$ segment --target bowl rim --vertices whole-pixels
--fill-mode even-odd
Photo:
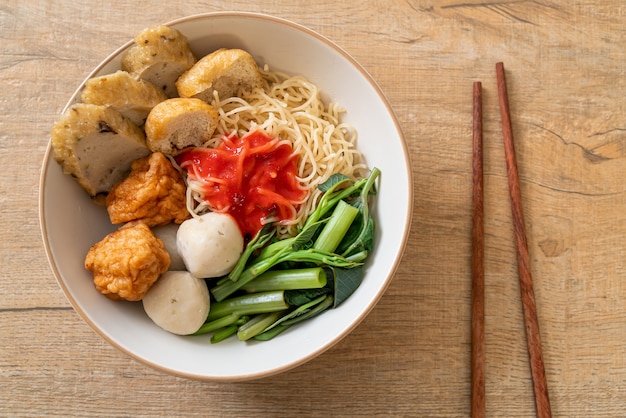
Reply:
[[[96,325],[80,307],[63,280],[62,275],[54,259],[48,236],[44,212],[46,176],[51,159],[52,147],[49,140],[41,167],[39,182],[38,217],[47,260],[57,283],[77,314],[102,338],[121,352],[140,363],[168,374],[191,379],[228,382],[252,380],[279,374],[303,364],[320,355],[342,340],[360,324],[383,296],[395,274],[404,254],[407,245],[412,223],[414,200],[412,166],[406,140],[392,106],[379,85],[362,65],[346,51],[328,38],[305,26],[287,19],[263,13],[240,11],[221,11],[195,14],[173,19],[161,25],[172,26],[196,20],[224,17],[243,17],[267,21],[292,28],[316,39],[338,53],[358,71],[372,87],[389,115],[398,133],[405,163],[408,188],[406,192],[408,206],[404,229],[402,233],[401,245],[382,287],[378,291],[366,307],[344,331],[334,336],[329,342],[297,360],[273,369],[239,376],[209,376],[182,372],[150,361],[137,355],[114,340]],[[134,43],[133,37],[112,52],[91,71],[87,75],[76,89],[62,110],[61,115],[74,103],[86,81],[91,78]]]

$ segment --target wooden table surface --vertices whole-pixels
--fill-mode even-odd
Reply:
[[[626,416],[626,53],[626,7],[623,1],[500,1],[452,0],[251,2],[238,0],[141,3],[130,1],[38,1],[4,0],[0,8],[0,168],[0,257],[0,416],[382,416],[461,417],[470,415],[471,93],[474,80],[483,83],[485,160],[486,402],[489,417],[529,417],[535,414],[523,324],[495,76],[495,62],[505,63],[546,371],[554,417]],[[145,27],[195,13],[228,10],[262,12],[286,18],[318,31],[352,54],[376,79],[394,107],[408,144],[413,166],[415,202],[410,238],[402,262],[385,296],[356,330],[327,352],[298,368],[266,379],[235,383],[203,382],[170,376],[132,360],[103,341],[72,309],[49,268],[42,243],[37,206],[40,169],[52,126],[76,86],[106,56]]]

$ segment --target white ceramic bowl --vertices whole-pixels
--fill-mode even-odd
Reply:
[[[112,302],[95,290],[91,274],[84,267],[84,258],[91,245],[113,230],[104,209],[94,204],[73,179],[65,175],[53,159],[49,146],[42,169],[39,206],[42,234],[50,265],[59,284],[73,307],[92,328],[111,344],[138,361],[174,375],[207,380],[230,381],[252,379],[279,373],[308,361],[331,347],[356,327],[373,308],[388,286],[400,261],[410,228],[413,198],[410,166],[406,143],[389,103],[373,79],[350,55],[322,36],[295,23],[264,15],[234,12],[197,15],[166,23],[187,35],[195,54],[202,56],[220,47],[237,47],[249,51],[261,66],[266,63],[274,70],[304,75],[319,86],[325,98],[338,103],[347,110],[344,121],[354,125],[359,133],[358,146],[365,156],[369,166],[381,168],[379,192],[374,207],[377,230],[376,247],[368,262],[363,282],[353,295],[340,306],[293,328],[270,341],[243,343],[234,338],[212,345],[208,336],[184,337],[167,333],[154,324],[144,312],[141,303]],[[131,39],[100,64],[88,77],[110,73],[120,68],[120,55],[132,44]],[[76,101],[81,85],[67,104]]]

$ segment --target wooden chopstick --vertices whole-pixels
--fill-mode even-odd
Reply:
[[[536,413],[538,417],[551,417],[551,410],[544,366],[537,313],[530,265],[530,261],[521,201],[521,196],[511,121],[504,66],[500,61],[496,66],[497,81],[504,145],[515,239],[517,253],[518,271],[526,334],[528,352],[535,399]]]
[[[473,176],[472,221],[472,295],[471,300],[472,306],[471,313],[472,317],[471,322],[471,385],[472,389],[471,400],[471,417],[476,418],[485,418],[485,402],[484,353],[485,349],[484,332],[484,221],[483,198],[483,144],[482,109],[482,86],[480,82],[473,82],[473,112],[472,159]]]

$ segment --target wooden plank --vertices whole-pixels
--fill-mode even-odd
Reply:
[[[540,319],[545,366],[554,416],[626,416],[626,309],[626,256],[626,181],[626,94],[623,3],[611,0],[596,4],[554,1],[492,3],[472,1],[252,2],[244,0],[172,3],[146,8],[128,0],[73,2],[24,2],[8,0],[0,8],[0,79],[3,83],[0,98],[0,256],[0,292],[0,415],[37,416],[141,416],[148,415],[193,416],[466,416],[470,415],[471,201],[471,87],[473,80],[483,81],[485,230],[485,359],[487,416],[533,416],[534,410],[519,291],[493,65],[502,60],[510,71],[509,92],[538,315]],[[413,165],[415,201],[412,231],[405,257],[385,296],[355,332],[325,354],[296,369],[268,379],[236,384],[196,382],[165,375],[130,359],[103,341],[72,311],[46,263],[37,216],[39,172],[50,128],[75,88],[96,64],[144,27],[193,13],[240,9],[268,13],[304,24],[339,44],[364,65],[387,94],[405,133]]]

